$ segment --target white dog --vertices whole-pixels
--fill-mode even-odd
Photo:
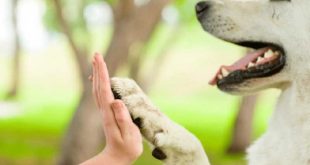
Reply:
[[[211,0],[198,3],[196,9],[198,19],[206,31],[219,38],[232,43],[255,49],[231,66],[221,66],[210,84],[215,85],[223,91],[234,94],[248,94],[268,88],[280,88],[282,92],[266,133],[248,150],[249,165],[310,165],[310,84],[310,43],[310,0]],[[153,155],[168,165],[209,165],[208,159],[199,141],[192,134],[163,115],[148,99],[133,80],[113,78],[112,83],[112,88],[116,96],[124,101],[128,107],[136,123],[141,129],[143,135],[154,146]]]

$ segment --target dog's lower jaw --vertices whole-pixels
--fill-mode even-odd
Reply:
[[[160,112],[158,108],[155,107],[147,97],[133,80],[117,78],[112,78],[111,82],[112,88],[113,93],[126,104],[126,106],[130,112],[134,121],[139,121],[137,123],[140,129],[142,134],[146,140],[150,143],[153,150],[152,155],[156,158],[160,160],[166,165],[210,165],[207,157],[200,142],[194,135],[184,128],[170,120],[170,119]]]

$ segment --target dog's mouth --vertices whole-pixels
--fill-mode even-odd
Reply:
[[[209,83],[211,85],[216,85],[220,88],[230,85],[239,84],[249,79],[258,78],[268,77],[278,73],[282,70],[285,65],[286,60],[285,57],[285,53],[283,48],[277,45],[269,43],[257,42],[240,42],[236,44],[241,46],[254,49],[254,50],[236,62],[232,65],[228,66],[221,66],[220,68],[214,77]]]

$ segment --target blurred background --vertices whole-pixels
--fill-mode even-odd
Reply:
[[[91,74],[90,59],[95,52],[100,52],[105,56],[111,76],[131,77],[137,81],[161,110],[171,118],[191,131],[201,140],[212,163],[216,165],[242,165],[246,163],[244,154],[245,148],[264,132],[279,92],[275,90],[270,90],[254,96],[240,97],[228,95],[207,84],[221,64],[229,65],[245,54],[246,50],[219,40],[204,32],[195,17],[194,7],[197,0],[0,0],[0,133],[0,164],[17,165],[41,165],[58,164],[65,165],[76,164],[98,153],[104,147],[104,137],[91,92],[91,85],[87,78]],[[144,155],[134,164],[139,165],[149,164],[154,165],[161,164],[151,156],[151,152],[146,144]]]

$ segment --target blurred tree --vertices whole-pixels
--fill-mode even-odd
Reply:
[[[57,0],[53,0],[46,3],[52,3],[55,8],[48,9],[46,16],[48,26],[57,31],[60,29],[66,36],[75,56],[79,69],[83,91],[80,103],[74,116],[64,140],[62,152],[59,163],[68,165],[72,164],[76,164],[92,156],[98,152],[100,146],[103,142],[103,136],[98,134],[102,132],[98,113],[93,102],[91,91],[91,84],[87,78],[91,72],[88,60],[88,55],[90,51],[90,42],[89,33],[83,12],[86,6],[95,1],[87,0],[69,0],[65,1]],[[157,0],[143,1],[125,0],[112,0],[108,1],[112,8],[114,21],[114,29],[110,45],[105,56],[111,77],[115,75],[117,71],[124,63],[128,63],[129,57],[133,54],[143,55],[139,52],[141,52],[151,37],[161,19],[161,14],[163,9],[169,2],[169,0]],[[70,16],[67,12],[71,6]],[[83,34],[83,38],[78,38]],[[56,24],[54,20],[58,20]],[[80,35],[73,35],[78,33]],[[76,5],[71,5],[73,3]]]
[[[54,6],[54,8],[49,8],[46,15],[47,23],[52,29],[56,30],[60,29],[67,38],[70,46],[71,47],[78,66],[82,87],[82,93],[79,104],[73,118],[63,142],[62,151],[58,164],[68,165],[73,164],[77,164],[86,159],[92,156],[97,152],[104,141],[104,137],[101,133],[101,124],[92,96],[91,87],[92,85],[88,79],[91,72],[90,64],[88,62],[88,57],[90,46],[90,36],[83,13],[84,9],[91,1],[77,0],[72,1],[70,0],[66,1],[56,0],[51,1],[47,1],[47,3],[54,3],[46,6]],[[50,20],[57,20],[57,22],[53,21]],[[74,5],[70,4],[74,3]],[[71,17],[64,17],[69,16]]]
[[[111,41],[110,46],[105,56],[109,71],[112,76],[116,73],[117,69],[123,64],[128,62],[129,55],[131,54],[135,55],[142,51],[146,44],[150,39],[158,24],[161,19],[161,13],[164,7],[168,4],[170,0],[152,0],[148,2],[146,0],[145,4],[137,5],[134,0],[124,0],[118,1],[113,5],[112,4],[114,19],[114,29],[113,36]]]
[[[128,0],[128,2],[122,2],[117,5],[113,5],[114,23],[114,31],[112,40],[109,48],[106,55],[106,59],[110,74],[115,75],[116,68],[118,68],[123,64],[129,64],[128,68],[129,72],[129,77],[133,78],[146,91],[147,87],[145,81],[144,81],[146,77],[140,73],[142,69],[142,65],[145,61],[146,57],[146,52],[148,48],[148,44],[152,41],[152,37],[156,31],[161,26],[158,26],[162,17],[162,11],[166,5],[171,1],[169,0],[153,0],[148,2],[146,1],[141,1],[142,4],[136,3],[132,0]],[[120,41],[125,39],[127,42],[122,42],[122,46]],[[155,67],[159,69],[159,64]],[[160,48],[165,50],[167,47],[163,48]],[[152,82],[154,79],[152,76]]]
[[[253,95],[251,96],[246,96],[242,98],[241,102],[237,116],[234,126],[231,144],[230,145],[228,149],[229,154],[230,153],[238,153],[245,152],[246,148],[250,145],[252,138],[252,126],[255,109],[256,104],[258,95]]]
[[[131,78],[135,79],[142,89],[147,93],[155,82],[157,78],[160,74],[160,67],[168,56],[168,51],[176,42],[178,38],[186,28],[185,29],[182,27],[186,27],[193,23],[197,23],[196,20],[195,9],[188,6],[195,6],[196,1],[186,0],[178,0],[176,1],[172,1],[171,5],[166,6],[162,14],[164,19],[167,26],[163,27],[169,27],[168,34],[164,41],[153,41],[156,42],[162,42],[161,46],[159,46],[159,49],[154,59],[152,64],[147,71],[141,69],[143,64],[146,63],[147,59],[148,59],[146,55],[148,50],[149,50],[148,45],[144,46],[139,53],[133,51],[130,67],[130,72],[129,74]],[[159,32],[162,26],[157,27]]]
[[[13,65],[11,74],[12,82],[11,86],[6,96],[6,99],[9,99],[16,96],[18,88],[19,79],[20,75],[20,52],[20,40],[18,32],[17,17],[17,10],[18,0],[11,0],[11,10],[12,30],[12,34],[14,43],[12,44],[13,46],[13,53],[12,51],[13,59]]]

